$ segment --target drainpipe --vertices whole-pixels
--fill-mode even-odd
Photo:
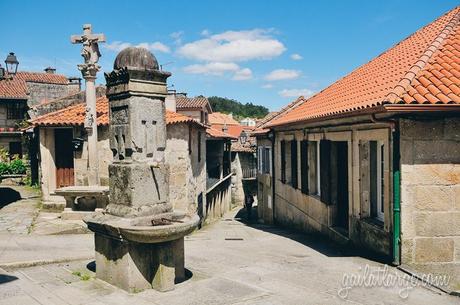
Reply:
[[[393,230],[392,247],[393,251],[392,256],[392,260],[394,265],[401,265],[400,248],[401,243],[400,232],[400,137],[399,120],[380,120],[376,118],[374,114],[371,114],[371,121],[377,123],[389,123],[392,133],[392,139],[393,153],[392,157],[393,165],[392,163],[393,175]]]
[[[399,124],[396,123],[396,127],[393,131],[393,265],[400,265],[401,261],[400,252],[401,239],[400,238],[400,135]]]
[[[272,145],[271,152],[271,175],[272,195],[272,212],[273,224],[277,223],[276,222],[275,213],[275,184],[276,186],[275,179],[275,171],[276,173],[275,166],[275,131],[271,130],[268,135],[268,137],[271,141],[271,147]]]

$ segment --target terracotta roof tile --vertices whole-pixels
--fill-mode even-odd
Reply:
[[[212,112],[214,113],[210,113],[208,119],[210,124],[213,125],[222,125],[226,124],[227,126],[232,125],[240,125],[239,122],[234,119],[233,118],[231,115],[222,113],[220,112]]]
[[[431,103],[436,104],[459,103],[460,97],[459,91],[460,81],[460,7],[456,7],[430,24],[424,27],[369,62],[365,64],[302,103],[293,110],[285,113],[272,120],[267,126],[275,126],[309,120],[317,120],[332,115],[387,104]],[[445,86],[440,85],[441,81]]]
[[[0,80],[0,98],[27,99],[28,97],[28,93],[27,82],[45,83],[54,84],[68,84],[68,79],[64,75],[56,74],[45,73],[31,72],[17,72],[12,79],[6,79]]]
[[[209,102],[207,98],[203,96],[199,96],[191,98],[181,95],[176,95],[176,108],[179,109],[189,109],[202,108],[208,106],[209,108],[211,107]]]
[[[63,109],[40,116],[30,121],[34,126],[76,126],[84,124],[85,112],[85,103],[80,103]],[[105,126],[109,124],[109,104],[106,95],[101,97],[97,98],[96,104],[97,118],[97,122],[98,126]],[[193,123],[202,126],[204,126],[192,118],[184,115],[167,110],[166,113],[166,124]]]
[[[218,129],[217,129],[210,127],[211,128],[207,128],[206,130],[208,137],[213,138],[222,139],[237,139],[237,138],[233,136]]]

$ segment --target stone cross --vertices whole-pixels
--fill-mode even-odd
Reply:
[[[97,140],[97,124],[96,101],[96,92],[95,87],[96,73],[100,70],[100,66],[97,64],[101,55],[99,49],[98,42],[105,42],[106,40],[104,34],[93,34],[91,24],[83,24],[83,34],[79,35],[71,35],[71,42],[74,44],[82,44],[83,46],[81,54],[84,59],[84,64],[77,65],[86,83],[86,110],[85,108],[86,114],[84,124],[84,126],[88,133],[88,185],[99,185],[98,161]]]
[[[91,24],[83,24],[83,35],[71,35],[71,42],[74,44],[80,43],[84,45],[83,46],[81,54],[84,58],[86,64],[96,64],[101,56],[101,54],[99,51],[98,42],[106,42],[105,34],[92,34],[92,28]]]

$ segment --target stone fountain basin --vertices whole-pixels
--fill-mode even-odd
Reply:
[[[121,240],[125,240],[140,243],[160,243],[179,239],[191,233],[197,227],[200,220],[199,215],[188,215],[180,211],[151,216],[147,216],[134,218],[123,218],[101,213],[85,219],[89,229],[94,232],[114,237]],[[152,220],[157,220],[163,218],[174,220],[171,224],[152,226]]]

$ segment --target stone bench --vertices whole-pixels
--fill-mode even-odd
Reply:
[[[57,189],[56,189],[53,195],[65,197],[66,203],[64,210],[61,214],[61,219],[66,220],[80,220],[89,214],[105,208],[108,202],[108,198],[109,186],[69,186]]]

